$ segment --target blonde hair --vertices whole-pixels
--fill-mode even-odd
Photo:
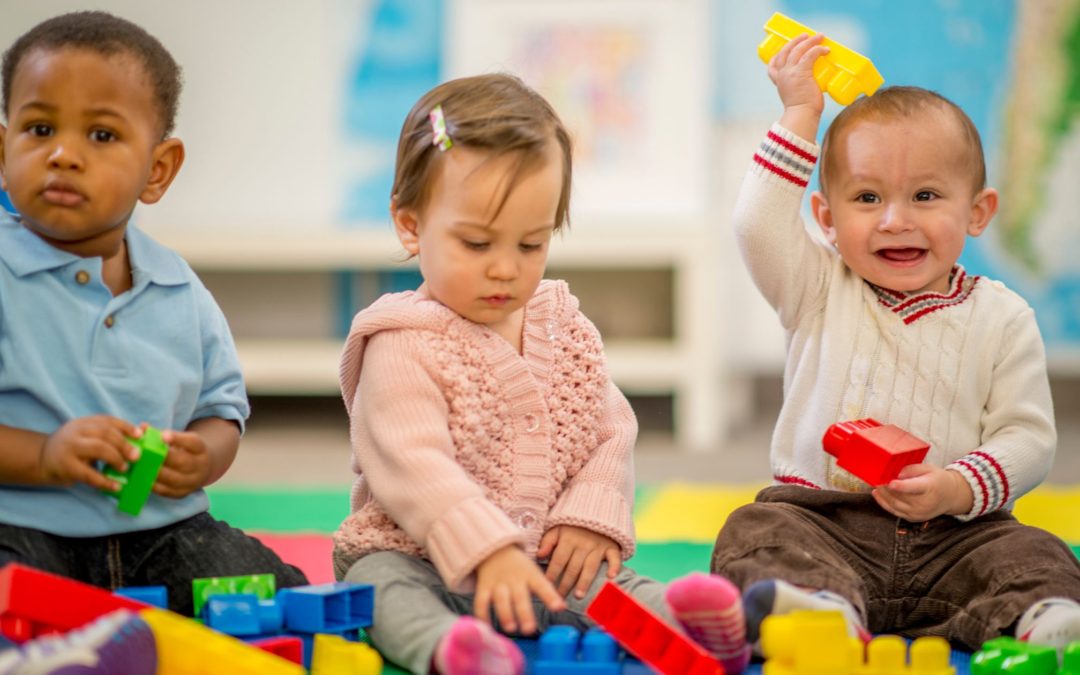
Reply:
[[[937,93],[923,88],[908,86],[894,86],[882,89],[870,97],[861,97],[841,111],[827,129],[822,142],[819,181],[821,191],[826,192],[830,168],[834,162],[832,155],[833,148],[844,131],[861,121],[868,120],[890,120],[912,116],[931,111],[940,111],[950,115],[956,120],[961,128],[968,151],[975,193],[982,190],[986,183],[985,159],[980,136],[976,127],[967,114],[953,102]]]
[[[552,106],[539,94],[515,76],[507,74],[489,74],[452,80],[434,88],[421,97],[406,117],[399,139],[394,180],[391,196],[396,208],[423,209],[429,198],[434,177],[443,153],[433,142],[434,133],[429,115],[436,106],[441,107],[452,146],[447,152],[463,147],[487,151],[494,157],[510,154],[517,154],[519,159],[495,212],[496,216],[511,189],[527,170],[543,159],[546,145],[554,139],[562,150],[563,180],[555,220],[555,231],[568,222],[572,170],[570,136]]]

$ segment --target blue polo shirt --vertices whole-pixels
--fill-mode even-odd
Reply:
[[[133,275],[133,288],[115,298],[102,281],[102,258],[84,258],[53,248],[0,208],[0,424],[50,434],[66,422],[79,417],[106,414],[137,424],[145,422],[162,429],[184,429],[196,418],[217,417],[243,424],[250,411],[235,347],[224,316],[206,288],[180,256],[157,243],[129,223],[125,240]],[[113,498],[82,483],[71,487],[37,487],[0,484],[0,522],[43,530],[65,536],[95,536],[161,527],[205,511],[209,503],[202,489],[178,500],[151,495],[139,516],[133,517],[119,511]]]

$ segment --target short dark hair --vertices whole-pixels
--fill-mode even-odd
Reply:
[[[827,129],[822,142],[819,181],[822,192],[826,191],[828,175],[834,162],[832,158],[833,147],[841,134],[849,127],[862,120],[895,120],[930,111],[940,111],[953,117],[959,125],[968,151],[974,189],[977,193],[985,187],[986,175],[984,152],[979,133],[969,116],[956,104],[940,94],[923,88],[911,86],[891,86],[880,90],[870,97],[863,96],[840,112]]]
[[[159,114],[163,138],[167,138],[174,129],[182,83],[181,68],[159,40],[134,23],[101,11],[81,11],[64,14],[41,22],[20,37],[3,55],[2,67],[2,106],[6,117],[15,72],[23,58],[33,50],[57,50],[65,48],[87,49],[106,56],[122,53],[133,55],[141,64],[152,87]]]
[[[433,144],[433,127],[428,115],[437,106],[441,106],[449,135],[454,147],[466,147],[489,152],[494,156],[517,153],[521,159],[510,181],[511,187],[527,168],[539,161],[549,143],[554,140],[562,153],[563,180],[554,223],[556,231],[568,222],[572,172],[572,151],[569,133],[548,101],[517,77],[509,74],[495,73],[452,80],[439,85],[422,96],[407,116],[400,135],[391,197],[396,207],[422,209],[430,196],[435,168],[441,164],[442,153]]]

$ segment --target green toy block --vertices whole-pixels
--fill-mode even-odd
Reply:
[[[1058,671],[1057,652],[1055,648],[1033,645],[1010,637],[1001,637],[984,643],[983,648],[973,655],[970,664],[970,672],[974,675],[1008,674],[1019,675],[1056,675]]]
[[[103,474],[121,485],[120,491],[109,494],[118,499],[118,509],[133,516],[139,515],[150,493],[168,453],[168,445],[164,442],[160,431],[153,427],[147,427],[139,439],[128,439],[129,444],[141,450],[139,459],[130,464],[126,472],[120,472],[110,466],[103,468]]]
[[[1062,667],[1058,670],[1058,675],[1080,675],[1080,641],[1076,641],[1070,643],[1064,650]]]
[[[252,575],[227,577],[197,578],[192,580],[193,598],[193,614],[196,618],[200,616],[201,610],[209,597],[218,594],[231,594],[248,593],[255,594],[259,600],[274,600],[276,592],[276,581],[273,574],[258,574]]]

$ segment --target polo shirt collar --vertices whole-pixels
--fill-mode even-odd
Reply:
[[[65,266],[82,258],[76,255],[53,247],[21,224],[18,216],[0,209],[0,260],[20,277]],[[142,278],[159,285],[180,285],[188,282],[185,265],[176,254],[154,241],[129,221],[125,236],[134,277]]]

